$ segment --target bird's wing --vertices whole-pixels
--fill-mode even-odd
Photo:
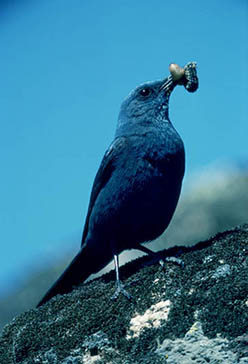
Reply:
[[[85,223],[82,239],[82,246],[88,233],[88,228],[89,220],[93,207],[98,196],[100,192],[104,187],[110,178],[115,168],[114,166],[114,162],[118,156],[123,152],[121,151],[125,148],[126,140],[124,136],[119,138],[115,139],[106,152],[103,158],[95,178],[92,189],[90,199],[88,210]]]

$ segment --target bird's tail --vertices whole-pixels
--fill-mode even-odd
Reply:
[[[105,248],[104,252],[99,253],[99,244],[97,249],[92,243],[84,246],[82,248],[66,269],[64,272],[52,286],[38,304],[37,307],[39,307],[58,294],[65,294],[71,292],[73,287],[86,280],[90,275],[99,271],[111,261],[113,257],[112,251]]]

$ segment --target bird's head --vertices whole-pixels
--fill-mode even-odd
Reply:
[[[155,124],[166,122],[169,123],[168,108],[169,97],[176,84],[170,76],[164,80],[160,81],[149,82],[142,85],[133,90],[122,103],[119,115],[117,127],[116,136],[128,135],[139,132],[144,128],[146,129]]]
[[[145,83],[133,90],[123,102],[120,110],[116,133],[116,137],[144,133],[151,128],[165,125],[170,123],[168,112],[168,106],[170,94],[176,85],[183,85],[188,92],[195,92],[198,87],[198,80],[196,72],[196,62],[190,62],[183,68],[173,63],[169,65],[170,76],[163,80],[159,81]]]

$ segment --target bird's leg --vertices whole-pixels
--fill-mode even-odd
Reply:
[[[164,261],[161,256],[161,255],[149,249],[144,246],[141,245],[136,248],[141,251],[146,253],[147,254],[152,257],[152,264],[156,262],[160,262],[159,263],[163,268],[164,264]]]
[[[166,261],[167,262],[171,262],[176,264],[182,267],[184,266],[184,264],[182,260],[176,257],[170,256],[166,257],[162,257],[161,253],[159,252],[154,252],[151,250],[147,248],[142,245],[141,245],[136,248],[136,249],[140,250],[152,257],[152,264],[156,262],[160,262],[159,263],[163,268]]]
[[[124,286],[122,282],[120,281],[119,276],[119,260],[118,255],[114,254],[114,260],[116,275],[116,290],[114,294],[111,298],[112,300],[116,300],[121,292],[127,299],[131,300],[132,298],[132,297],[124,288]]]

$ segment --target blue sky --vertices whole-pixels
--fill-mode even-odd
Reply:
[[[0,291],[12,286],[31,267],[37,267],[50,257],[50,261],[68,247],[78,249],[92,183],[102,157],[113,137],[120,105],[124,97],[135,87],[143,82],[162,78],[168,75],[168,64],[174,62],[183,65],[189,61],[197,61],[200,84],[199,92],[190,95],[182,88],[176,88],[171,96],[169,116],[185,142],[187,157],[187,178],[194,172],[217,160],[247,160],[248,68],[248,4],[246,0],[172,1],[159,0],[117,1],[49,0],[25,1],[2,1],[0,7],[1,30],[0,35],[1,52],[0,63],[1,75],[0,82],[1,128],[0,143],[1,183],[0,194],[1,203],[0,214],[1,249],[0,262]]]

